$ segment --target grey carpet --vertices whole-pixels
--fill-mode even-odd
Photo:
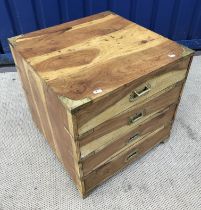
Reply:
[[[138,161],[132,164],[99,187],[85,200],[81,199],[71,179],[57,159],[44,139],[35,127],[31,119],[17,73],[13,72],[0,74],[0,210],[31,209],[88,209],[106,209],[110,210],[133,209],[155,209],[159,210],[168,209],[193,209],[197,210],[201,209],[201,57],[197,55],[194,59],[181,102],[172,131],[170,139],[166,144],[161,144]]]

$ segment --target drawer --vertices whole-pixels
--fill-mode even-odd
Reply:
[[[93,152],[92,148],[97,147],[101,148],[103,144],[107,144],[106,143],[111,141],[111,135],[113,139],[114,137],[115,139],[115,134],[110,132],[112,132],[118,129],[119,131],[117,132],[122,133],[122,132],[126,133],[130,131],[145,120],[152,117],[155,114],[160,111],[161,111],[172,104],[177,103],[180,93],[182,87],[182,83],[181,82],[174,85],[170,88],[166,89],[166,92],[159,96],[147,102],[138,105],[106,121],[100,125],[95,128],[94,127],[94,132],[83,138],[79,140],[79,143],[81,147],[81,156],[82,158],[88,155]],[[84,147],[83,146],[85,145],[88,144],[88,146]],[[97,145],[96,142],[100,142]]]
[[[117,139],[112,140],[106,144],[101,147],[97,147],[96,150],[93,155],[89,156],[89,157],[82,160],[83,175],[85,176],[89,173],[97,168],[102,164],[111,156],[115,153],[122,149],[124,147],[129,147],[134,144],[138,141],[140,141],[155,130],[169,123],[170,125],[175,111],[176,105],[171,105],[171,106],[160,112],[155,114],[151,120],[149,119],[138,125],[137,127],[125,134],[124,132],[118,131],[114,131],[118,134],[114,135]]]
[[[90,105],[82,109],[75,113],[77,122],[78,132],[78,139],[85,135],[89,133],[94,131],[94,128],[118,114],[146,100],[150,100],[154,97],[156,97],[163,93],[166,88],[170,87],[174,84],[185,79],[188,64],[190,60],[186,60],[186,61],[176,64],[172,67],[167,68],[165,72],[161,72],[158,74],[149,78],[142,79],[134,84],[123,88],[122,90],[115,93],[106,97],[105,99]]]
[[[170,126],[166,126],[168,127],[162,127],[158,129],[144,138],[140,141],[136,142],[137,143],[133,145],[125,150],[121,151],[118,153],[113,155],[113,157],[107,161],[104,165],[102,165],[96,170],[89,174],[88,176],[84,177],[85,190],[88,192],[95,187],[101,183],[105,180],[109,178],[117,172],[126,166],[130,163],[143,155],[152,148],[159,143],[164,140],[168,138],[170,133]]]

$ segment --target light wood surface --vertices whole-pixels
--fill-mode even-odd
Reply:
[[[89,175],[84,179],[84,181],[86,188],[86,193],[87,193],[102,182],[109,178],[113,175],[119,170],[120,170],[126,166],[130,163],[143,155],[152,148],[159,143],[169,137],[170,131],[170,127],[168,126],[164,128],[164,126],[160,127],[162,128],[159,128],[143,139],[125,150],[118,153],[116,153],[103,165]]]
[[[150,100],[154,97],[156,97],[163,93],[165,89],[178,82],[184,80],[189,62],[189,58],[182,61],[182,62],[175,64],[175,66],[168,69],[163,73],[163,72],[146,80],[140,81],[140,85],[138,84],[134,86],[125,87],[124,90],[114,96],[109,97],[106,99],[97,103],[95,103],[79,111],[76,114],[78,126],[78,132],[79,138],[85,135],[89,131],[100,124],[116,115],[121,112],[125,110],[146,100]],[[135,101],[130,101],[129,98],[133,91],[146,87],[147,86],[151,87],[150,88],[149,92],[141,96],[136,97]]]
[[[32,114],[33,119],[39,129],[47,140],[53,150],[57,156],[59,160],[63,163],[65,167],[68,171],[81,193],[84,193],[84,188],[80,179],[81,173],[79,167],[76,151],[77,148],[70,134],[65,130],[64,125],[68,125],[67,118],[67,112],[63,106],[55,93],[45,85],[38,75],[34,72],[32,68],[24,59],[20,57],[18,53],[10,46],[17,66],[17,70],[19,71],[21,79],[27,98],[28,103]]]
[[[89,173],[97,168],[101,165],[103,165],[105,160],[111,156],[116,152],[124,147],[129,146],[129,147],[142,139],[146,136],[151,133],[158,128],[161,127],[169,122],[170,124],[172,123],[172,119],[174,114],[176,105],[171,105],[171,106],[162,111],[161,111],[157,113],[153,116],[142,122],[138,125],[138,126],[130,128],[133,129],[126,132],[122,132],[121,129],[116,130],[110,133],[110,134],[112,138],[104,144],[102,143],[98,148],[97,146],[95,152],[94,150],[94,155],[92,155],[88,157],[82,161],[83,169],[83,173],[85,177],[88,173]],[[99,144],[101,142],[98,139],[94,141],[98,141]],[[81,151],[82,153],[82,149],[81,147]],[[114,136],[111,135],[113,134]]]
[[[32,116],[33,120],[71,176],[82,196],[86,196],[91,190],[118,171],[144,154],[154,146],[168,137],[185,82],[193,55],[193,51],[121,17],[111,12],[105,12],[99,14],[15,37],[9,39],[10,46]]]
[[[114,13],[107,12],[89,21],[75,21],[53,29],[46,29],[45,33],[41,32],[21,36],[13,40],[12,43],[16,49],[26,60],[33,68],[36,73],[47,83],[57,95],[65,97],[70,100],[76,101],[89,99],[95,101],[134,81],[145,76],[158,71],[165,66],[174,62],[183,57],[187,56],[192,52],[169,40],[151,31],[120,17]],[[97,95],[93,93],[98,87],[103,91]],[[70,103],[66,103],[67,107],[71,110]],[[172,55],[176,56],[170,57]]]
[[[177,83],[172,86],[172,88],[168,88],[165,93],[162,94],[162,95],[147,101],[141,104],[139,104],[119,114],[112,118],[111,118],[95,128],[94,127],[94,132],[90,135],[80,140],[80,144],[81,146],[86,144],[91,145],[89,144],[95,145],[97,141],[98,143],[102,141],[107,142],[112,139],[108,133],[109,133],[118,129],[117,133],[124,132],[122,131],[127,132],[134,127],[145,120],[150,118],[156,113],[161,110],[162,110],[167,107],[174,103],[176,104],[182,87],[183,83]],[[142,113],[142,117],[139,117],[134,123],[130,124],[128,123],[128,119],[138,113]],[[90,150],[86,149],[83,153],[82,157],[86,156],[87,153],[88,155]],[[110,135],[113,137],[113,134]],[[95,140],[96,138],[97,140],[96,142]],[[92,141],[92,143],[88,143]],[[88,147],[90,146],[85,146]]]

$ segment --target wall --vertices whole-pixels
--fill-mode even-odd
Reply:
[[[0,0],[0,54],[5,54],[10,52],[6,38],[10,37],[50,26],[86,16],[106,10],[110,10],[115,12],[120,15],[152,30],[169,38],[184,44],[189,47],[195,49],[201,49],[201,0]]]

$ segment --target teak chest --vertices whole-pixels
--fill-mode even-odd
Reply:
[[[106,12],[77,20],[9,39],[11,49],[22,83],[31,112],[33,120],[71,176],[81,194],[85,196],[95,187],[124,167],[144,154],[156,145],[169,137],[175,114],[193,55],[193,51],[138,25],[110,12]]]

